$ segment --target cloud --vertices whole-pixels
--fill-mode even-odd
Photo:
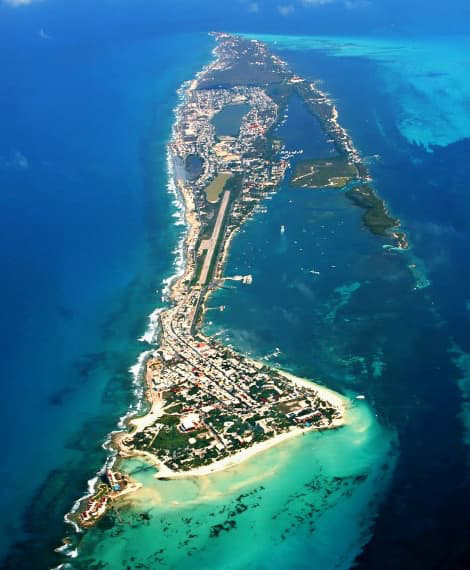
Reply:
[[[258,13],[260,10],[260,6],[259,2],[253,2],[249,4],[248,4],[247,8],[248,12],[253,13]]]
[[[239,0],[239,2],[243,5],[245,10],[249,13],[254,14],[258,14],[261,10],[263,7],[263,3],[257,0]]]
[[[0,156],[0,170],[12,170],[23,171],[29,169],[29,162],[27,157],[21,152],[16,150],[5,156]]]
[[[44,0],[0,0],[2,3],[12,7],[17,7],[29,5],[33,3],[39,2]]]
[[[50,40],[51,38],[51,36],[45,32],[45,31],[42,27],[39,32],[38,31],[40,38],[46,40]]]
[[[336,0],[303,0],[303,3],[307,5],[321,5],[330,4],[336,2]]]
[[[371,3],[369,0],[344,0],[344,5],[349,9],[360,9],[368,7]]]
[[[278,8],[279,13],[283,16],[287,16],[293,13],[295,9],[294,5],[292,4],[289,4],[285,5],[279,5]]]
[[[366,7],[370,5],[370,0],[301,0],[303,5],[308,6],[322,6],[330,4],[340,4],[344,6],[349,9],[357,9]]]

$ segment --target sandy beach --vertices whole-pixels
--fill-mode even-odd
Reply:
[[[347,423],[346,414],[347,407],[349,403],[348,399],[340,394],[322,385],[316,383],[308,379],[302,378],[294,375],[281,369],[276,369],[278,373],[298,385],[308,388],[317,392],[322,400],[329,402],[332,406],[341,410],[342,417],[340,419],[333,421],[334,427],[338,427]]]
[[[157,466],[159,470],[155,477],[176,478],[180,478],[199,477],[222,471],[237,466],[252,457],[267,450],[272,447],[292,438],[305,434],[306,432],[315,431],[323,429],[333,429],[341,427],[347,423],[346,414],[348,400],[339,394],[323,386],[306,379],[298,377],[290,373],[282,371],[277,371],[290,381],[300,386],[305,387],[318,393],[319,397],[341,412],[341,417],[335,419],[327,426],[296,427],[286,432],[277,435],[265,441],[257,443],[246,449],[208,465],[185,471],[173,471],[155,458],[154,457],[152,463]]]
[[[186,478],[207,476],[208,475],[235,467],[254,456],[267,450],[276,445],[307,432],[319,429],[312,426],[309,428],[295,428],[287,432],[278,435],[266,441],[260,442],[253,445],[249,448],[215,462],[209,465],[185,471],[176,472],[163,465],[161,470],[155,475],[156,478],[163,477],[174,479],[177,478]],[[332,426],[328,428],[339,427],[343,423]]]

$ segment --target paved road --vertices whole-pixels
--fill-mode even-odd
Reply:
[[[207,280],[209,270],[216,247],[225,213],[230,197],[230,191],[226,190],[224,193],[215,224],[212,235],[210,239],[210,246],[208,249],[201,272],[199,280],[199,285],[204,285]]]

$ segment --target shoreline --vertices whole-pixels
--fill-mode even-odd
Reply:
[[[348,398],[337,392],[332,389],[308,379],[297,376],[292,373],[280,369],[276,369],[280,375],[285,377],[295,384],[315,390],[323,400],[331,403],[333,407],[337,407],[341,409],[342,415],[341,425],[348,425],[346,411],[351,402]]]
[[[207,475],[237,466],[246,460],[282,442],[310,431],[338,428],[345,424],[346,400],[334,392],[315,383],[275,369],[276,373],[298,386],[307,387],[322,400],[330,404],[339,416],[329,420],[329,424],[304,427],[293,425],[288,430],[206,465],[183,471],[172,470],[150,452],[143,450],[131,449],[122,443],[122,439],[152,423],[162,415],[164,404],[159,403],[157,410],[151,381],[147,378],[146,365],[153,350],[160,345],[164,328],[164,317],[171,318],[186,295],[185,281],[192,277],[195,267],[190,257],[192,244],[199,235],[201,227],[192,190],[179,175],[175,162],[177,155],[174,147],[177,136],[178,118],[193,90],[197,89],[202,78],[220,62],[217,45],[212,51],[214,59],[197,74],[195,79],[185,82],[178,90],[179,101],[173,111],[175,119],[167,146],[167,166],[168,178],[167,191],[174,196],[176,225],[184,225],[184,230],[176,245],[174,266],[175,272],[163,281],[162,299],[168,306],[156,308],[150,315],[147,329],[141,338],[152,347],[140,353],[137,363],[131,367],[134,380],[136,400],[119,422],[118,429],[110,433],[102,447],[110,453],[100,471],[89,482],[88,492],[74,503],[73,507],[64,519],[78,529],[72,518],[80,508],[84,500],[94,493],[101,474],[115,464],[119,465],[120,459],[140,458],[159,469],[155,477],[182,478]],[[225,238],[225,243],[218,255],[215,274],[221,280],[232,240],[238,232],[245,218]],[[218,285],[210,285],[202,293],[202,318],[205,312],[207,299]],[[142,410],[147,408],[147,401],[149,405],[145,414],[141,415]]]
[[[296,427],[288,431],[276,435],[267,440],[253,444],[248,448],[214,462],[212,464],[184,471],[176,471],[172,470],[159,461],[150,453],[141,452],[147,461],[151,458],[151,463],[160,470],[153,476],[158,479],[163,478],[176,479],[206,476],[236,467],[251,458],[283,442],[307,433],[336,429],[348,425],[347,410],[351,403],[349,399],[333,390],[310,380],[279,369],[277,372],[293,383],[317,392],[321,399],[328,402],[336,408],[341,410],[341,417],[333,420],[328,426]]]
[[[267,440],[255,444],[230,456],[221,459],[209,465],[186,471],[172,471],[164,465],[161,473],[155,474],[155,478],[165,477],[171,479],[197,477],[204,476],[236,467],[254,456],[290,439],[316,431],[331,430],[339,428],[348,424],[346,411],[350,402],[346,397],[332,390],[307,379],[296,376],[288,372],[278,370],[279,373],[295,384],[316,391],[323,401],[327,401],[336,407],[341,409],[341,417],[332,421],[329,425],[325,426],[296,427],[288,431],[276,435]]]
[[[248,448],[240,451],[233,455],[221,459],[209,465],[200,467],[185,471],[173,471],[162,464],[162,470],[153,475],[157,479],[163,478],[171,480],[207,476],[237,467],[253,457],[263,452],[284,442],[299,436],[316,431],[329,430],[338,428],[344,426],[346,423],[340,420],[335,420],[332,425],[321,427],[312,426],[308,428],[295,428],[286,432],[277,435],[265,441],[256,443],[252,445]]]
[[[316,392],[322,400],[341,410],[341,416],[331,421],[328,425],[322,426],[297,427],[276,435],[264,441],[256,443],[247,448],[207,465],[183,471],[175,471],[169,468],[154,455],[149,452],[142,451],[136,452],[130,452],[128,456],[122,455],[122,459],[139,458],[152,465],[158,470],[153,477],[159,479],[180,479],[196,477],[202,477],[234,468],[255,456],[279,444],[307,433],[333,430],[348,425],[347,409],[352,404],[348,398],[333,390],[308,379],[300,377],[288,372],[277,370],[279,374],[298,386],[305,387]],[[146,421],[147,415],[128,422],[134,425],[140,420]],[[148,415],[155,413],[152,408]]]

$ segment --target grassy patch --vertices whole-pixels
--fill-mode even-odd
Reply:
[[[218,199],[225,186],[226,182],[233,176],[229,173],[219,173],[215,179],[205,188],[205,191],[207,199],[210,203],[215,203]]]
[[[345,157],[341,156],[329,159],[315,160],[307,160],[299,161],[296,165],[295,171],[290,182],[291,185],[297,187],[309,187],[313,188],[322,187],[334,187],[339,188],[345,186],[351,179],[356,178],[358,174],[357,169],[354,165],[350,165]]]
[[[170,415],[168,414],[163,416],[158,419],[158,423],[160,423],[167,426],[174,426],[178,425],[179,421],[179,416],[175,415]]]

